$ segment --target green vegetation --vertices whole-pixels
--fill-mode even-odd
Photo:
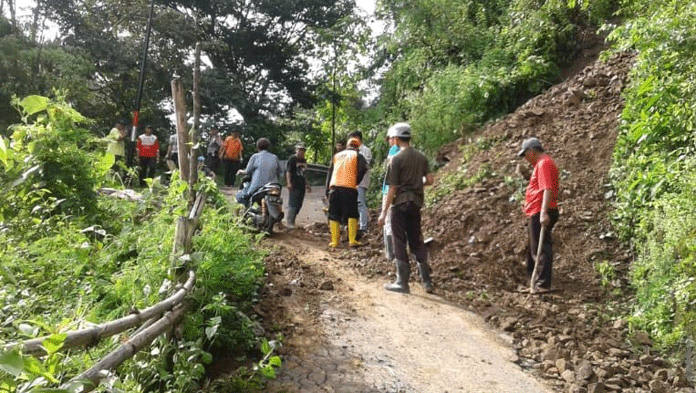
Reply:
[[[371,43],[369,31],[349,0],[322,0],[282,3],[254,0],[246,3],[173,1],[156,5],[141,121],[154,123],[163,143],[172,127],[168,118],[169,81],[177,73],[189,86],[192,75],[187,61],[196,42],[200,42],[209,63],[202,73],[201,91],[203,124],[242,129],[247,155],[254,152],[253,141],[262,135],[272,139],[274,152],[286,158],[297,140],[308,143],[310,160],[326,163],[332,152],[329,140],[360,128],[373,152],[371,206],[379,206],[385,152],[384,131],[395,121],[409,121],[415,130],[414,145],[429,153],[510,111],[559,80],[563,69],[582,51],[585,37],[604,25],[615,50],[636,53],[611,174],[616,200],[616,229],[623,240],[634,245],[637,257],[631,272],[637,300],[631,321],[633,329],[647,331],[666,349],[693,337],[696,324],[696,242],[696,169],[695,38],[696,1],[600,0],[381,0],[377,12],[389,30]],[[89,3],[37,2],[29,22],[0,14],[0,189],[4,195],[0,205],[1,319],[0,331],[4,342],[55,333],[47,348],[49,355],[37,359],[14,352],[0,354],[0,386],[6,390],[54,387],[94,362],[120,339],[105,340],[85,354],[57,352],[63,332],[90,323],[101,322],[157,302],[167,285],[169,266],[179,264],[197,269],[198,283],[177,342],[159,338],[150,351],[121,367],[110,382],[115,390],[176,392],[195,390],[215,347],[235,347],[243,355],[260,345],[263,353],[252,371],[244,371],[238,390],[258,388],[257,378],[271,377],[279,360],[271,355],[275,346],[257,339],[249,313],[263,276],[262,255],[248,246],[256,240],[240,231],[226,201],[212,182],[202,179],[209,201],[190,261],[171,260],[168,239],[173,239],[174,219],[185,211],[186,185],[175,180],[166,188],[152,181],[137,202],[101,196],[96,190],[103,185],[120,187],[107,175],[114,158],[103,154],[103,136],[117,118],[129,118],[136,91],[147,3],[105,0],[96,8]],[[430,206],[453,190],[468,187],[496,174],[488,166],[472,169],[466,163],[440,180],[427,196]],[[45,17],[59,26],[59,38],[43,40],[40,26]],[[604,285],[616,278],[611,260],[595,265]],[[485,140],[466,146],[465,158],[498,142]],[[371,103],[361,88],[366,77],[380,96]],[[511,198],[518,201],[525,185],[507,177],[503,181],[517,191]],[[359,60],[363,54],[372,55],[368,65]],[[244,120],[230,118],[236,111]]]
[[[611,34],[610,38],[615,41],[617,50],[635,50],[636,56],[630,87],[625,91],[625,105],[622,128],[616,145],[612,177],[616,192],[616,216],[620,235],[635,246],[638,257],[632,267],[632,280],[638,301],[631,320],[633,328],[647,331],[663,346],[679,345],[694,334],[696,287],[693,282],[696,271],[694,234],[696,230],[696,213],[693,208],[696,204],[696,163],[694,159],[696,106],[693,76],[696,71],[696,61],[693,56],[696,47],[694,21],[696,15],[696,1],[657,2],[635,0],[623,2],[626,23]]]
[[[34,357],[11,351],[0,354],[0,385],[3,390],[32,391],[56,387],[90,367],[104,355],[117,347],[123,337],[108,338],[85,351],[58,352],[66,332],[115,319],[157,303],[173,289],[169,268],[183,264],[197,272],[196,288],[188,301],[188,310],[176,333],[176,341],[162,335],[150,347],[122,365],[113,376],[105,380],[107,387],[125,391],[145,391],[180,392],[197,390],[216,348],[235,348],[242,360],[261,345],[263,359],[257,368],[261,374],[243,372],[244,379],[254,381],[273,376],[273,367],[280,366],[280,360],[254,332],[255,323],[249,316],[263,278],[262,254],[251,247],[254,238],[240,230],[235,216],[212,182],[200,183],[210,192],[209,205],[201,220],[202,228],[194,238],[194,252],[189,260],[172,260],[171,253],[176,218],[186,211],[187,185],[174,178],[166,190],[156,181],[135,201],[97,195],[97,187],[108,181],[105,175],[114,158],[99,153],[98,145],[79,125],[88,121],[66,103],[37,96],[31,96],[16,102],[26,123],[14,126],[11,140],[3,138],[0,144],[0,185],[7,203],[0,204],[0,257],[2,261],[0,298],[4,306],[0,311],[2,343],[49,335],[54,337],[45,346],[49,355]]]
[[[395,26],[395,32],[387,40],[388,59],[392,61],[381,88],[380,105],[388,123],[407,119],[413,125],[419,145],[430,152],[476,129],[478,125],[509,112],[544,89],[559,81],[561,67],[568,65],[579,51],[581,33],[609,17],[616,6],[614,1],[570,2],[563,0],[452,0],[432,1],[425,0],[412,2],[382,1],[383,12]]]

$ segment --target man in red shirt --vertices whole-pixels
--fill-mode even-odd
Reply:
[[[149,125],[145,129],[145,133],[139,136],[137,142],[137,149],[139,153],[140,165],[141,169],[140,176],[141,187],[145,185],[144,178],[153,178],[155,173],[156,165],[158,163],[159,153],[159,142],[157,136],[153,134],[153,127]]]
[[[530,278],[533,272],[540,234],[543,226],[544,233],[541,256],[538,261],[540,272],[535,283],[531,283],[536,292],[545,292],[551,290],[553,256],[551,231],[558,220],[559,214],[557,202],[559,186],[558,170],[554,161],[544,152],[541,142],[536,138],[529,138],[524,141],[517,156],[525,158],[528,163],[534,168],[526,191],[524,211],[529,220],[529,244],[530,248],[527,258],[527,271]]]

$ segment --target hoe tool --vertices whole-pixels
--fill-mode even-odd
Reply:
[[[536,284],[537,279],[539,274],[540,266],[540,261],[543,244],[545,233],[545,227],[543,224],[541,227],[536,256],[535,255],[534,262],[534,267],[533,272],[531,277],[530,286],[529,292],[533,294],[537,291]]]

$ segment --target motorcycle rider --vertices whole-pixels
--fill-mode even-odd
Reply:
[[[367,171],[367,161],[358,151],[361,144],[358,138],[349,138],[347,145],[347,149],[335,154],[332,160],[327,177],[327,191],[329,202],[329,216],[331,239],[330,248],[338,247],[340,236],[340,225],[347,217],[348,226],[349,246],[353,247],[361,245],[356,239],[358,230],[358,185]]]
[[[250,205],[251,196],[260,188],[269,182],[273,182],[277,183],[279,178],[282,174],[282,170],[280,162],[277,156],[269,152],[270,142],[267,138],[259,138],[256,144],[256,147],[258,152],[252,155],[245,170],[238,170],[237,174],[241,174],[252,177],[248,185],[237,193],[236,198],[238,202],[248,208]]]

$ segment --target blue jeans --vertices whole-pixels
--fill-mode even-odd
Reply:
[[[358,186],[358,201],[359,223],[359,230],[364,231],[368,230],[369,220],[369,215],[366,198],[367,188]]]

